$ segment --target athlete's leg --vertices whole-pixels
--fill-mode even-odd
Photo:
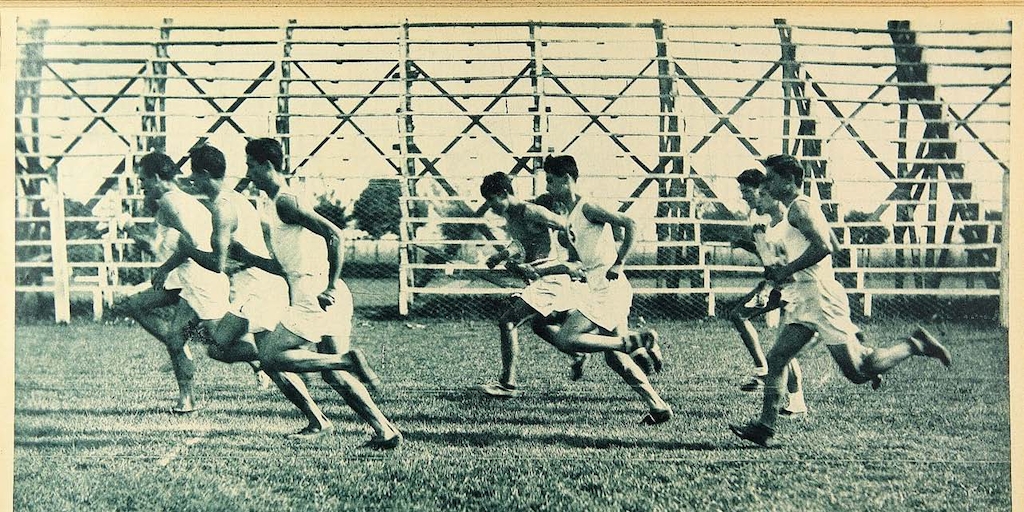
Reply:
[[[758,289],[748,292],[728,314],[728,318],[738,332],[743,343],[753,361],[755,368],[754,375],[763,376],[767,371],[767,364],[757,331],[749,320],[762,313],[762,308],[748,306],[749,302],[757,295]]]
[[[653,387],[645,373],[628,354],[622,352],[609,350],[604,352],[604,357],[607,365],[617,374],[640,396],[650,411],[641,422],[651,425],[668,421],[672,415],[670,406],[664,401]]]
[[[157,309],[175,304],[179,299],[178,290],[170,291],[162,289],[148,288],[129,297],[119,304],[118,309],[123,311],[130,316],[151,335],[163,342],[170,328],[170,321],[163,318],[157,313]]]
[[[598,326],[579,311],[575,310],[568,313],[566,320],[557,330],[552,340],[554,345],[560,350],[567,353],[578,352],[602,352],[608,350],[612,350],[629,353],[642,346],[649,349],[651,345],[656,344],[656,337],[651,338],[635,334],[628,334],[620,336],[604,334],[599,334],[594,332]]]
[[[297,438],[308,438],[333,432],[332,424],[312,398],[303,380],[297,374],[288,372],[275,372],[271,371],[266,374],[287,399],[300,410],[307,421],[307,426],[288,437]],[[270,333],[264,330],[254,336],[257,348],[262,345]]]
[[[774,429],[779,412],[779,406],[781,399],[783,374],[790,368],[790,363],[804,346],[811,341],[814,335],[814,331],[800,324],[787,324],[780,333],[778,339],[767,355],[768,373],[765,378],[763,406],[759,422],[770,429]]]
[[[213,342],[207,346],[209,356],[214,359],[225,363],[244,362],[253,363],[258,360],[258,353],[255,343],[247,336],[249,323],[246,319],[237,316],[229,312],[218,322],[212,336]]]
[[[380,410],[374,401],[366,387],[350,373],[345,371],[325,371],[321,372],[323,379],[341,396],[348,406],[374,430],[375,434],[374,439],[378,439],[380,443],[396,443],[400,442],[401,433],[397,429]],[[317,349],[320,353],[331,354],[337,354],[338,344],[333,336],[324,336],[322,341],[317,345]]]
[[[538,315],[534,316],[531,324],[531,328],[535,334],[556,348],[570,357],[571,361],[569,378],[575,382],[583,378],[585,364],[589,357],[589,353],[570,351],[565,351],[555,343],[555,337],[559,331],[562,324],[568,316],[568,312],[564,311],[559,311],[545,317]]]
[[[807,412],[807,408],[803,392],[802,381],[803,383],[802,370],[798,361],[795,357],[790,362],[786,370],[783,381],[787,391],[787,403],[779,412],[784,415],[792,415],[803,414]]]
[[[359,376],[364,369],[358,360],[357,355],[351,352],[344,354],[325,354],[308,350],[304,345],[309,342],[280,325],[268,337],[263,345],[259,348],[259,353],[262,366],[265,370],[282,371],[287,371],[299,373],[312,372],[320,372],[328,370],[340,370],[352,372]]]
[[[520,298],[516,298],[511,307],[498,319],[502,368],[498,383],[514,390],[517,381],[516,374],[516,364],[519,350],[518,345],[518,328],[524,323],[537,315],[536,311]]]
[[[170,357],[171,363],[177,382],[179,390],[178,404],[171,411],[177,413],[185,413],[195,411],[195,406],[193,392],[195,366],[191,351],[186,342],[186,327],[197,318],[196,314],[186,301],[180,301],[177,306],[165,337],[163,341]]]
[[[874,349],[864,346],[857,336],[849,337],[845,344],[829,344],[828,348],[834,359],[839,365],[844,375],[852,382],[858,384],[870,381],[876,377],[887,372],[912,356],[917,355],[935,358],[948,367],[952,361],[949,351],[925,329],[918,326],[909,337],[902,341],[888,347]]]

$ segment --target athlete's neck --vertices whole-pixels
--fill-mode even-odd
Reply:
[[[573,193],[566,202],[569,208],[567,209],[571,212],[577,205],[582,199],[581,195]]]
[[[274,199],[280,191],[282,187],[282,184],[275,180],[274,180],[269,183],[264,191],[270,199]]]
[[[796,199],[802,195],[799,188],[794,188],[787,191],[783,198],[780,199],[780,202],[788,208]]]
[[[770,216],[771,220],[771,225],[773,226],[777,224],[783,220],[783,217],[781,205],[779,202],[775,202],[770,206],[768,207],[766,213]]]

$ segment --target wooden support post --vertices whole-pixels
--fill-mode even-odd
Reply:
[[[656,18],[653,22],[659,85],[659,163],[655,170],[656,173],[682,175],[684,167],[682,157],[678,155],[681,147],[679,132],[679,118],[676,114],[675,99],[678,93],[668,50],[664,23]],[[684,179],[672,178],[658,178],[658,189],[659,199],[656,210],[656,219],[681,218],[688,216],[689,204],[684,204],[680,200],[686,193],[687,184]],[[672,246],[670,247],[658,247],[656,251],[656,261],[658,265],[678,265],[687,261],[700,258],[699,254],[694,257],[688,248]],[[676,242],[686,239],[693,239],[693,227],[678,224],[658,223],[655,227],[658,242],[671,241]],[[679,288],[683,273],[678,271],[665,272],[663,286],[671,288]],[[685,237],[684,232],[690,235]]]
[[[829,222],[838,222],[838,206],[830,203],[832,196],[832,182],[827,178],[826,163],[822,158],[822,144],[816,133],[817,123],[812,117],[810,99],[806,97],[805,85],[800,79],[800,67],[796,57],[796,46],[792,41],[792,28],[788,26],[785,19],[774,19],[780,36],[783,81],[782,85],[787,106],[791,100],[795,103],[800,118],[797,131],[798,139],[794,141],[792,150],[795,155],[798,148],[811,179],[805,185],[805,191],[809,193],[813,182],[816,187],[822,210]],[[788,117],[784,117],[784,122],[788,122]],[[784,142],[783,151],[787,150]]]
[[[276,103],[277,109],[275,124],[276,137],[280,140],[284,157],[283,167],[286,172],[291,168],[290,164],[291,146],[289,101],[289,97],[291,70],[291,64],[290,60],[292,48],[292,39],[296,20],[292,18],[284,29],[283,39],[280,45],[280,58],[277,63],[278,74],[277,72],[278,83]]]
[[[928,66],[922,60],[923,48],[916,43],[916,33],[910,29],[910,22],[905,20],[894,20],[887,23],[896,58],[896,69],[901,101],[915,100],[926,123],[922,138],[928,146],[922,157],[930,161],[924,164],[923,177],[937,180],[940,168],[946,178],[957,181],[948,185],[953,202],[943,243],[948,244],[952,241],[953,223],[958,219],[969,222],[977,221],[979,217],[979,207],[977,203],[967,203],[972,197],[972,184],[963,182],[965,165],[956,161],[957,144],[951,141],[951,127],[944,117],[945,108],[936,95],[934,86],[928,85]],[[928,186],[929,192],[928,223],[926,230],[926,243],[934,244],[937,237],[937,202],[938,182],[933,180]],[[949,249],[943,249],[935,260],[935,249],[927,249],[926,254],[926,265],[945,266],[949,264]],[[942,274],[937,274],[928,283],[929,287],[940,287]],[[965,243],[970,244],[978,241],[965,239]]]
[[[143,100],[142,130],[145,135],[143,148],[139,148],[141,152],[166,151],[166,118],[164,114],[166,105],[165,95],[166,91],[168,48],[167,42],[170,38],[172,18],[165,18],[159,32],[160,43],[155,45],[155,59],[149,62],[149,71],[146,80],[146,94]]]
[[[414,127],[412,117],[412,64],[409,60],[409,32],[408,19],[400,27],[399,54],[399,74],[402,84],[402,96],[398,113],[400,146],[400,155],[402,159],[401,208],[402,220],[399,233],[401,242],[399,272],[399,315],[404,316],[409,315],[409,309],[413,302],[413,293],[408,289],[415,284],[415,274],[408,265],[416,260],[412,243],[414,228],[410,224],[412,206],[410,198],[415,197],[416,182],[412,178],[416,177],[415,156],[416,149],[412,134]]]
[[[40,81],[45,60],[44,53],[45,35],[49,25],[46,19],[35,23],[27,32],[28,40],[22,45],[18,79],[16,85],[14,130],[16,155],[15,164],[16,174],[26,173],[29,179],[19,180],[21,186],[15,190],[27,196],[41,194],[41,180],[29,178],[48,172],[41,165],[39,154],[40,150],[39,117],[40,103]],[[42,223],[15,223],[15,240],[39,240],[43,238],[44,228]],[[18,204],[20,209],[17,214],[31,217],[42,218],[48,216],[40,200],[28,200]],[[24,261],[39,257],[45,249],[40,246],[16,247],[16,261]],[[40,284],[43,269],[32,269],[21,274],[16,284]],[[22,121],[18,116],[22,114],[28,114],[28,134],[25,133]],[[23,155],[24,165],[19,162],[17,155],[20,151]],[[24,112],[26,101],[28,105],[28,112]]]
[[[548,108],[545,92],[544,65],[543,54],[544,42],[538,38],[537,25],[531,22],[529,26],[530,46],[533,67],[530,79],[534,97],[533,138],[531,152],[535,153],[533,168],[533,195],[538,196],[546,191],[545,178],[543,171],[543,160],[546,153],[545,143],[545,135],[548,131]]]
[[[71,273],[68,262],[64,199],[59,172],[55,181],[50,200],[51,250],[52,257],[55,317],[56,323],[68,323],[70,319],[70,289]]]

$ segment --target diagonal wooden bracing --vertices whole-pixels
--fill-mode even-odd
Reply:
[[[337,132],[347,124],[351,125],[367,142],[379,156],[386,157],[386,153],[373,141],[368,137],[366,132],[353,120],[354,115],[372,98],[375,93],[387,83],[387,78],[393,75],[398,69],[397,63],[385,73],[383,78],[377,82],[363,98],[348,112],[341,108],[337,99],[330,97],[317,81],[313,80],[309,81],[315,89],[324,96],[341,119],[315,147],[305,156],[301,162],[293,167],[293,171],[296,172],[313,159],[316,155],[331,139]],[[293,63],[296,69],[308,79],[313,78],[299,63]],[[393,160],[386,158],[385,161],[400,175],[402,170]]]

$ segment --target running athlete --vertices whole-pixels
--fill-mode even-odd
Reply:
[[[827,222],[819,206],[802,194],[802,183],[805,171],[800,162],[790,155],[774,155],[765,160],[767,192],[786,206],[788,211],[783,226],[782,239],[787,263],[768,267],[764,278],[774,283],[786,283],[785,325],[767,356],[768,373],[765,379],[763,404],[760,417],[746,424],[729,426],[733,434],[765,447],[774,435],[781,396],[781,381],[789,362],[818,334],[847,379],[856,384],[876,382],[878,377],[915,355],[935,358],[948,368],[951,363],[951,353],[923,327],[918,326],[907,338],[891,346],[877,349],[864,346],[857,335],[859,330],[851,321],[846,292],[835,278],[832,263],[832,246]]]
[[[652,425],[670,421],[673,410],[656,392],[641,367],[629,355],[641,347],[646,348],[656,372],[661,369],[662,359],[657,333],[649,329],[639,333],[628,333],[628,317],[632,303],[632,288],[622,271],[623,262],[632,249],[636,222],[626,215],[608,210],[577,193],[578,168],[572,155],[545,158],[547,192],[567,206],[569,212],[566,229],[569,242],[579,260],[576,271],[585,281],[577,285],[576,309],[570,311],[562,325],[552,328],[554,345],[564,352],[603,352],[607,365],[639,394],[650,410],[641,420],[642,424]],[[612,233],[615,228],[623,231],[623,241],[618,246]]]
[[[737,177],[742,197],[750,209],[751,217],[756,219],[752,229],[752,239],[734,241],[732,246],[744,249],[756,255],[766,267],[786,262],[781,240],[781,223],[784,219],[785,211],[780,202],[761,189],[764,182],[764,174],[756,169],[747,169]],[[766,280],[761,280],[756,287],[743,297],[728,315],[755,364],[754,372],[750,379],[739,387],[742,391],[751,392],[762,388],[767,369],[767,364],[757,331],[751,323],[751,319],[779,309],[784,303],[782,299],[782,288],[771,286]],[[788,390],[787,404],[780,412],[784,415],[805,414],[807,410],[802,387],[802,371],[795,357],[790,363],[785,380]]]
[[[211,333],[228,308],[229,283],[226,275],[211,271],[191,261],[180,252],[174,251],[156,271],[151,280],[151,287],[129,298],[124,304],[125,310],[148,332],[164,344],[170,357],[179,392],[177,404],[170,409],[172,413],[186,414],[197,410],[193,391],[195,364],[187,341],[186,328],[196,324]],[[155,248],[158,253],[169,253],[168,245],[180,239],[179,245],[192,245],[209,251],[212,229],[210,212],[196,198],[181,190],[175,180],[181,169],[164,153],[154,152],[141,157],[137,170],[147,200],[157,205],[156,221],[158,233],[155,239],[164,241],[164,248]],[[171,322],[164,321],[156,309],[176,305]]]
[[[554,204],[549,195],[540,196],[533,202],[521,200],[515,196],[510,178],[505,173],[497,172],[485,177],[480,187],[480,192],[493,212],[505,218],[507,231],[512,241],[511,245],[491,256],[486,263],[490,269],[505,261],[510,272],[524,279],[528,284],[513,300],[512,306],[498,319],[501,347],[502,371],[498,381],[483,384],[478,387],[486,395],[500,397],[514,397],[522,394],[516,383],[516,364],[518,353],[518,328],[527,321],[552,323],[554,319],[547,319],[554,313],[567,311],[575,307],[572,301],[575,296],[571,277],[565,273],[540,276],[536,269],[550,268],[566,258],[557,258],[557,245],[552,243],[551,231],[565,229],[565,220],[553,211]],[[572,359],[570,378],[575,381],[581,379],[587,354],[568,353]],[[545,329],[538,325],[533,330],[543,337],[550,338]]]
[[[342,235],[336,226],[313,210],[312,205],[297,196],[289,187],[283,167],[283,150],[276,140],[263,138],[249,141],[246,146],[248,176],[254,186],[267,194],[269,201],[266,215],[274,261],[251,254],[239,254],[243,259],[268,271],[283,270],[290,289],[290,305],[280,322],[258,350],[263,369],[290,372],[320,372],[349,405],[375,432],[365,446],[376,449],[395,449],[402,441],[402,432],[380,411],[365,386],[375,387],[379,381],[360,351],[350,348],[351,323],[353,311],[352,296],[340,275],[342,259],[341,243]],[[332,432],[334,427],[327,422],[308,426],[297,434],[312,438]],[[336,371],[338,383],[331,383],[330,371]]]

